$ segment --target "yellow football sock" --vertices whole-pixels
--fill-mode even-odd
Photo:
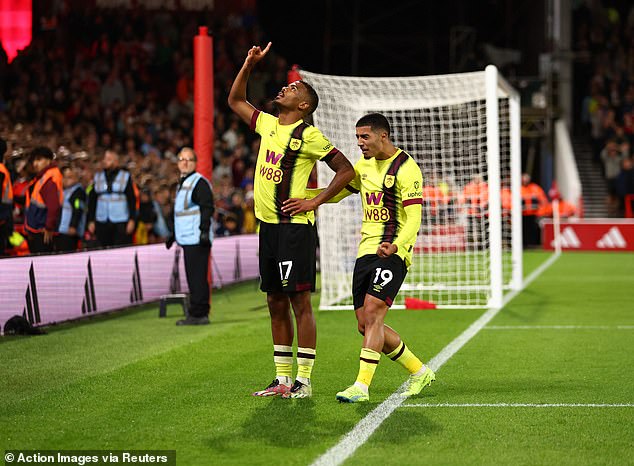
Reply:
[[[356,381],[369,387],[379,362],[381,354],[369,348],[362,348],[360,355],[360,369]]]
[[[316,350],[312,348],[302,347],[298,347],[297,352],[297,359],[298,369],[297,376],[298,380],[303,381],[306,379],[310,379],[312,371],[314,364],[316,354]]]
[[[281,381],[282,381],[281,377],[287,377],[289,382],[292,376],[292,366],[293,360],[292,347],[283,345],[274,345],[274,361],[276,369],[276,378]]]
[[[405,368],[411,374],[415,374],[422,368],[423,364],[409,349],[402,340],[395,350],[388,354],[386,356],[395,361]]]

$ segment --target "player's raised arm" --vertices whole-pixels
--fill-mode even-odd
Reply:
[[[232,85],[228,98],[228,103],[230,107],[245,123],[250,124],[253,113],[255,109],[247,100],[247,95],[246,93],[248,80],[252,69],[269,51],[271,47],[271,42],[269,42],[263,51],[260,46],[254,46],[249,50],[242,67],[238,73]]]

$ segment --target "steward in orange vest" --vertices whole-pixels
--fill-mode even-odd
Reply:
[[[12,183],[9,172],[3,163],[3,157],[7,147],[4,140],[0,138],[0,258],[4,255],[9,246],[8,242],[13,230],[13,196]]]
[[[425,221],[434,224],[443,223],[444,217],[446,217],[449,203],[449,197],[445,195],[439,187],[431,184],[426,184],[423,189],[423,216]]]
[[[28,235],[29,250],[33,253],[53,252],[53,237],[57,232],[61,215],[61,209],[63,201],[63,195],[62,174],[53,160],[55,155],[48,147],[37,147],[31,152],[30,159],[34,170],[37,174],[26,193],[25,228]]]
[[[463,188],[461,199],[461,203],[468,216],[476,217],[480,218],[485,216],[488,206],[488,184],[479,176],[474,176],[470,182]]]
[[[537,218],[540,213],[548,203],[548,199],[543,189],[535,183],[531,183],[531,176],[525,172],[522,176],[521,196],[522,200],[522,222],[523,246],[528,247],[540,245],[541,240],[540,229]]]
[[[563,219],[565,218],[569,218],[576,215],[576,206],[562,199],[560,199],[558,203],[558,207],[559,217]],[[546,217],[553,217],[554,210],[553,209],[553,203],[550,203],[545,206],[539,211],[539,216]]]
[[[548,203],[548,199],[543,189],[537,184],[532,182],[529,174],[523,174],[522,177],[521,196],[522,200],[522,211],[523,215],[538,215],[540,210]]]
[[[501,204],[502,214],[503,218],[511,216],[512,206],[512,194],[511,189],[507,186],[503,186],[500,192],[501,200]]]
[[[467,225],[465,237],[470,244],[469,248],[482,251],[488,249],[488,229],[483,225],[484,220],[488,215],[488,184],[483,180],[481,176],[475,175],[471,180],[463,189],[460,198],[460,203],[466,215]]]

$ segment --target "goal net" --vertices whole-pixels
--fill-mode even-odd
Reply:
[[[301,76],[315,88],[321,100],[313,122],[354,164],[360,156],[355,137],[355,122],[366,113],[378,112],[387,116],[392,128],[392,140],[416,160],[423,174],[423,219],[414,250],[412,265],[393,307],[403,307],[406,297],[431,303],[439,307],[469,308],[474,307],[500,307],[505,289],[520,289],[522,279],[521,240],[519,97],[492,65],[480,72],[420,77],[377,78],[331,76],[302,71]],[[359,242],[362,217],[360,196],[350,196],[338,204],[325,204],[319,207],[317,221],[320,241],[321,309],[352,308],[351,280]],[[325,164],[318,164],[318,183],[324,187],[334,175]]]

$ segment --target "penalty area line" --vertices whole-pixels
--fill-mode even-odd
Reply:
[[[336,466],[341,464],[354,454],[357,449],[366,442],[376,429],[407,399],[400,395],[406,388],[407,380],[392,394],[360,421],[332,447],[314,461],[310,466]],[[472,324],[461,334],[452,341],[427,363],[435,372],[480,331],[513,299],[526,287],[532,283],[536,278],[555,262],[561,253],[557,253],[551,256],[527,277],[520,290],[514,290],[504,297],[502,305],[499,309],[490,309]]]
[[[496,326],[492,325],[484,327],[484,330],[634,330],[634,325],[618,325],[614,326],[598,325],[522,325]]]
[[[420,404],[402,404],[401,408],[456,408],[473,407],[478,408],[482,407],[489,408],[489,407],[496,408],[630,408],[634,407],[634,403],[619,403],[615,404],[595,403],[438,403],[434,404],[430,403],[422,403]]]

